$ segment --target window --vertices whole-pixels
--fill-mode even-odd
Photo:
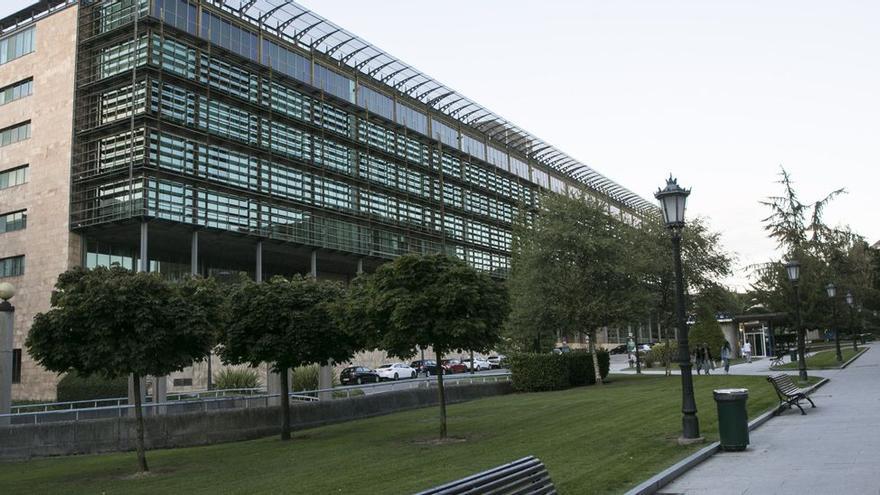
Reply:
[[[13,349],[12,379],[12,383],[21,383],[21,369],[22,349]]]
[[[24,274],[25,262],[24,255],[5,258],[0,259],[0,278],[19,276]]]
[[[398,123],[403,125],[410,129],[427,136],[427,116],[423,113],[408,106],[398,103],[396,107],[397,111],[396,118]]]
[[[248,30],[241,28],[218,16],[203,10],[202,14],[201,35],[204,38],[209,40],[213,43],[251,60],[257,60],[258,43],[256,34]]]
[[[16,143],[26,139],[30,138],[31,128],[31,122],[28,121],[23,123],[19,124],[0,130],[0,147]]]
[[[0,105],[4,105],[32,94],[32,87],[33,85],[32,78],[28,78],[27,80],[20,81],[0,89]]]
[[[183,387],[192,386],[193,382],[192,378],[177,378],[173,379],[173,386],[176,387]]]
[[[358,105],[365,108],[370,112],[380,115],[388,119],[393,119],[394,103],[391,98],[373,89],[363,85],[359,85],[358,89],[357,100]]]
[[[14,231],[26,229],[26,221],[27,217],[26,210],[22,210],[20,211],[12,212],[4,214],[0,214],[0,234]]]
[[[314,85],[328,93],[348,101],[354,101],[354,81],[345,76],[316,63],[314,69]]]
[[[154,0],[153,6],[154,10],[154,15],[160,18],[169,24],[192,34],[196,34],[196,23],[197,17],[196,6],[185,0]]]
[[[0,64],[4,64],[21,57],[34,51],[34,26],[0,40]]]
[[[0,173],[0,190],[23,184],[27,181],[27,176],[28,164],[1,172]]]

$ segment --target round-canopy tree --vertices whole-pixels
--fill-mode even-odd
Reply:
[[[412,357],[422,348],[433,347],[438,364],[446,352],[466,350],[486,352],[499,342],[501,327],[509,308],[507,292],[503,285],[456,258],[439,254],[425,256],[407,255],[381,266],[374,274],[363,276],[354,287],[345,306],[343,321],[356,333],[370,336],[370,346],[385,350],[389,355],[404,358]],[[441,425],[440,437],[447,437],[445,393],[442,373],[437,375]]]
[[[215,282],[209,279],[190,279],[181,284],[174,284],[153,273],[137,273],[115,266],[90,270],[76,268],[60,275],[51,299],[51,310],[36,315],[26,345],[31,356],[46,369],[61,373],[75,371],[82,376],[99,375],[110,378],[132,375],[135,390],[139,390],[141,377],[148,375],[161,376],[181,369],[206,356],[214,343],[214,329],[221,325],[223,298]],[[135,410],[137,426],[136,443],[140,471],[148,471],[144,450],[144,429],[140,394],[135,394]]]
[[[325,363],[331,359],[338,362],[348,361],[362,346],[362,339],[346,332],[344,328],[336,323],[332,309],[344,296],[344,288],[335,282],[319,281],[297,275],[289,279],[277,276],[264,283],[242,280],[233,292],[230,304],[231,318],[221,342],[220,355],[225,362],[232,364],[249,364],[256,367],[264,362],[270,363],[274,372],[281,376],[282,440],[290,440],[290,423],[288,370],[304,365]]]

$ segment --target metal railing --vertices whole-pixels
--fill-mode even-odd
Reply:
[[[243,409],[280,404],[280,394],[267,394],[265,389],[245,388],[187,392],[169,394],[169,399],[164,402],[156,403],[148,400],[141,406],[145,416],[164,414],[178,414],[229,409]],[[12,414],[0,414],[0,424],[4,418],[8,418],[7,424],[36,424],[52,422],[115,418],[133,416],[134,405],[128,404],[127,397],[84,401],[74,401],[14,406]],[[388,382],[343,386],[303,391],[295,391],[288,394],[289,400],[303,402],[349,398],[365,395],[385,393],[393,391],[434,387],[437,382],[436,375]],[[492,383],[511,380],[509,372],[487,374],[444,375],[444,383],[451,385],[482,383]]]

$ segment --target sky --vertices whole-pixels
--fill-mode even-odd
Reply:
[[[776,183],[781,166],[791,172],[802,200],[809,203],[842,186],[848,191],[829,206],[824,216],[830,224],[848,225],[872,243],[880,240],[877,198],[880,187],[880,11],[880,1],[815,1],[615,0],[449,0],[428,2],[419,0],[300,0],[301,4],[453,88],[649,200],[670,173],[691,190],[687,215],[707,217],[712,228],[722,233],[723,246],[737,257],[734,273],[726,282],[734,289],[744,290],[749,282],[747,266],[780,257],[760,222],[769,211],[758,202],[782,191]],[[2,0],[0,16],[28,4],[30,0]]]

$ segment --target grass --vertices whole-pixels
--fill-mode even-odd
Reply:
[[[144,493],[345,493],[411,493],[532,454],[544,461],[561,494],[622,492],[703,446],[679,446],[681,393],[679,377],[611,375],[609,384],[554,392],[506,395],[449,406],[449,434],[459,440],[442,444],[434,443],[438,429],[438,409],[434,407],[297,432],[289,443],[275,438],[202,447],[149,451],[147,457],[154,475],[132,478],[136,465],[134,453],[81,456],[45,459],[0,464],[0,485],[5,493],[122,493],[129,495]],[[743,387],[750,389],[749,416],[753,418],[777,404],[772,388],[761,376],[694,376],[702,432],[709,441],[717,439],[717,417],[711,391],[716,388]]]
[[[815,370],[822,369],[838,369],[842,363],[846,362],[858,353],[851,348],[841,348],[843,360],[840,364],[836,359],[836,349],[818,352],[811,356],[806,358],[806,363],[807,369],[811,369]],[[798,369],[798,362],[787,362],[781,366],[774,367],[775,370],[794,370]],[[862,352],[867,348],[860,348],[858,352]]]

